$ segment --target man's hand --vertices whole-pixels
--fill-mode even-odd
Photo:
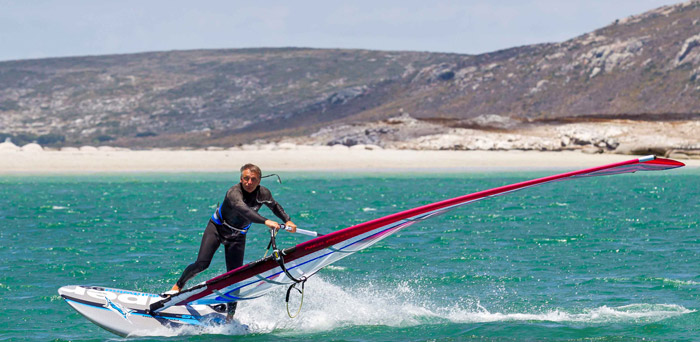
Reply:
[[[271,229],[273,229],[276,231],[280,229],[280,225],[276,222],[271,220],[266,220],[264,224]]]
[[[296,223],[295,225],[292,221],[288,221],[285,223],[286,227],[290,228],[289,232],[291,233],[295,233],[297,228]]]

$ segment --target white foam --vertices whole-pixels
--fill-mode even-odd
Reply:
[[[325,267],[324,268],[324,269],[336,271],[346,271],[347,269],[346,267],[333,265],[329,265]]]
[[[201,327],[193,326],[186,326],[175,328],[162,327],[150,330],[137,331],[129,335],[129,337],[159,336],[162,337],[185,336],[207,334],[230,335],[243,335],[251,333],[247,326],[244,325],[237,322],[225,325],[213,325]]]
[[[451,321],[456,322],[467,322],[474,323],[504,321],[535,321],[589,323],[593,324],[621,322],[653,322],[680,315],[695,312],[674,304],[632,304],[619,307],[610,307],[606,306],[590,309],[585,309],[580,313],[573,313],[560,310],[552,310],[540,313],[502,313],[496,312],[492,313],[486,310],[479,312],[465,312],[458,310],[449,313],[445,316]]]
[[[654,280],[659,281],[673,285],[678,286],[691,286],[700,285],[700,282],[689,280],[672,279],[666,278],[650,278],[650,280]]]
[[[189,327],[176,330],[149,332],[161,336],[211,334],[239,335],[250,333],[293,335],[325,331],[350,326],[413,326],[425,324],[506,322],[511,321],[537,321],[586,323],[595,324],[617,322],[652,322],[693,312],[681,306],[673,304],[635,304],[617,307],[582,308],[578,313],[560,309],[544,310],[537,312],[500,312],[487,309],[477,300],[467,298],[457,299],[449,306],[435,304],[429,296],[429,291],[414,283],[404,282],[393,285],[376,285],[369,283],[351,287],[342,287],[323,280],[320,276],[315,276],[306,283],[302,311],[295,320],[288,317],[285,302],[285,288],[281,288],[257,299],[239,303],[236,318],[240,324],[236,325],[199,328]],[[293,293],[289,309],[292,314],[296,312],[300,298],[298,293]],[[421,298],[421,294],[426,294],[426,298]]]

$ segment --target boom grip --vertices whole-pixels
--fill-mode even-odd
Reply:
[[[317,232],[303,229],[298,228],[296,229],[296,233],[298,233],[304,235],[315,237],[319,236]],[[285,225],[283,224],[279,226],[281,227],[280,228],[285,230],[289,232],[291,232],[291,228],[289,228]]]

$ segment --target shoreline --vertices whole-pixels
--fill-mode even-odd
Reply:
[[[78,173],[159,172],[231,172],[239,169],[241,165],[249,162],[259,165],[263,170],[276,171],[392,172],[463,171],[521,171],[556,169],[577,169],[596,166],[633,159],[641,156],[614,154],[588,154],[577,151],[438,151],[377,149],[373,150],[340,148],[268,150],[125,150],[106,151],[100,150],[80,151],[0,151],[0,174],[5,175],[26,173],[37,174]],[[679,159],[689,167],[700,167],[700,159]]]

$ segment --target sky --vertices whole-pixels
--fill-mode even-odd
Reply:
[[[156,51],[202,49],[263,47],[300,47],[445,52],[476,54],[529,44],[564,41],[605,26],[619,19],[680,1],[660,0],[467,0],[460,1],[422,0],[294,1],[182,0],[61,0],[0,0],[0,61],[54,57],[117,54]]]

